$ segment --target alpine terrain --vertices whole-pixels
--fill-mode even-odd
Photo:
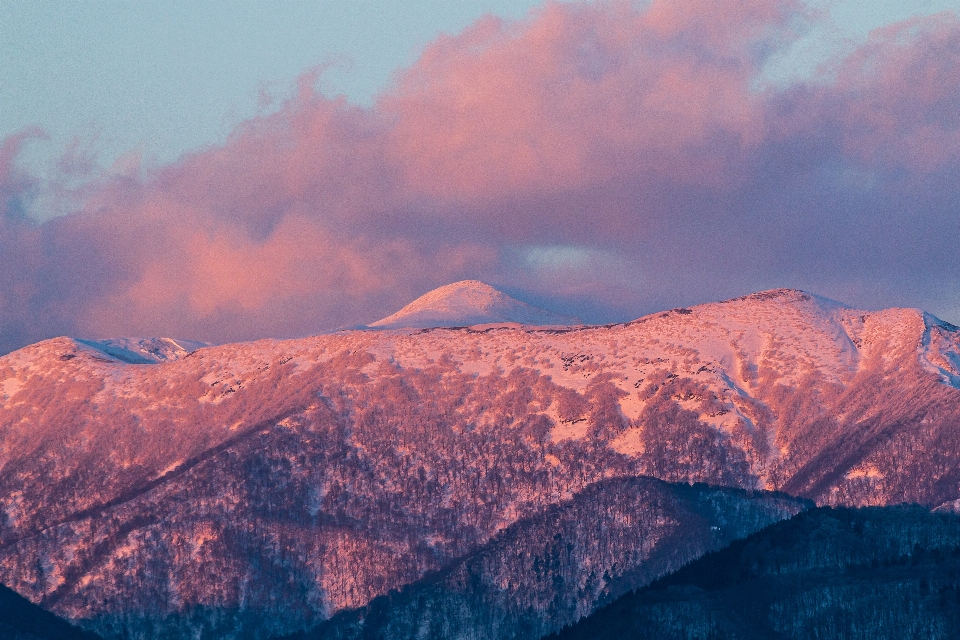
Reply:
[[[589,327],[527,306],[479,282],[443,286],[366,330],[344,331],[302,339],[209,346],[161,339],[93,342],[57,337],[0,357],[0,581],[44,608],[108,639],[309,637],[520,638],[548,634],[732,541],[818,506],[859,507],[913,503],[949,512],[960,497],[960,329],[916,309],[861,311],[798,290],[778,289],[723,302],[665,311],[622,324]]]

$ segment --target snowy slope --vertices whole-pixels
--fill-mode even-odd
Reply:
[[[606,478],[646,475],[672,482],[704,482],[747,489],[776,489],[830,504],[950,503],[960,498],[960,334],[956,328],[916,309],[861,311],[799,291],[779,289],[728,301],[670,310],[614,326],[548,328],[512,325],[346,332],[287,341],[268,340],[208,347],[142,365],[109,355],[108,346],[58,337],[0,357],[0,580],[72,620],[86,620],[104,635],[149,628],[136,621],[198,607],[227,624],[276,619],[274,610],[245,612],[254,603],[277,603],[292,589],[302,595],[301,612],[285,621],[318,619],[409,583],[480,546],[520,519],[531,517]],[[111,343],[146,358],[153,346]],[[500,299],[480,288],[481,299]]]
[[[440,287],[418,298],[395,313],[368,326],[382,329],[403,328],[458,327],[496,323],[515,323],[527,325],[570,325],[581,324],[578,319],[553,313],[519,301],[482,282],[471,280],[465,280]]]

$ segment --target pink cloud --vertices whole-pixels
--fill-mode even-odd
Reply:
[[[17,159],[24,144],[32,138],[43,137],[43,132],[36,128],[17,133],[0,142],[0,352],[4,352],[4,344],[22,342],[29,329],[25,311],[32,304],[41,289],[36,277],[43,267],[43,258],[39,250],[41,230],[27,218],[27,207],[37,187],[37,180],[17,166]]]
[[[868,44],[849,60],[842,69],[838,84],[846,95],[846,147],[865,160],[928,170],[947,162],[960,159],[960,23],[956,15],[947,13],[924,20],[917,19],[883,29],[873,34]]]
[[[960,159],[960,90],[960,20],[955,13],[944,14],[899,23],[874,31],[865,45],[840,63],[833,83],[800,89],[795,108],[789,114],[790,124],[784,127],[796,133],[813,130],[818,124],[835,135],[844,153],[853,160],[881,169],[901,168],[927,170]]]
[[[440,38],[402,78],[396,90],[384,96],[378,106],[395,124],[388,137],[388,154],[412,191],[445,199],[489,199],[500,194],[575,187],[609,180],[611,176],[647,175],[657,179],[715,183],[728,179],[725,170],[732,158],[721,152],[754,145],[762,139],[762,100],[748,89],[763,61],[761,43],[783,33],[799,8],[790,3],[748,2],[735,5],[658,1],[645,10],[625,2],[588,5],[549,4],[525,22],[509,24],[489,17],[459,36]],[[728,149],[716,148],[720,138]]]

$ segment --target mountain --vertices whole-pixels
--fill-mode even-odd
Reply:
[[[77,340],[77,342],[102,352],[106,355],[131,364],[153,364],[180,359],[202,347],[211,346],[207,343],[188,340],[165,338],[123,338],[96,341],[88,340]]]
[[[647,476],[673,483],[701,483],[750,491],[775,490],[829,505],[886,505],[910,502],[949,509],[960,496],[960,331],[918,309],[859,311],[797,290],[773,290],[723,302],[661,312],[624,324],[594,327],[483,326],[402,331],[352,331],[301,339],[211,346],[157,364],[131,364],[69,337],[48,340],[0,357],[0,580],[35,602],[106,637],[159,638],[195,634],[221,638],[259,638],[302,630],[446,569],[477,553],[516,523],[540,516],[603,480]]]
[[[94,634],[85,632],[30,602],[15,592],[0,584],[0,638],[7,640],[101,640]]]
[[[473,280],[465,280],[440,287],[423,295],[393,314],[369,325],[371,327],[385,329],[445,327],[462,327],[485,324],[516,323],[526,325],[577,325],[582,323],[576,318],[560,315],[538,308],[517,300],[484,283]]]
[[[516,522],[475,551],[437,573],[431,574],[399,591],[380,596],[361,609],[341,613],[316,628],[289,640],[327,640],[351,638],[411,638],[444,640],[509,638],[516,639],[536,638],[574,622],[601,604],[640,586],[690,560],[811,506],[803,501],[776,494],[666,483],[643,477],[604,480],[591,485],[568,500],[530,518]]]
[[[551,638],[566,640],[605,638],[656,638],[666,640],[693,638],[728,640],[798,638],[898,640],[902,638],[948,639],[960,637],[960,515],[934,514],[916,506],[856,509],[818,508],[777,524],[696,561],[640,591],[621,598]]]

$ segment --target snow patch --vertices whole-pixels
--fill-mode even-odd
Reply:
[[[620,398],[619,402],[621,411],[625,417],[631,420],[637,420],[640,416],[645,405],[644,401],[640,400],[637,393],[632,389],[625,389],[629,395]]]
[[[627,430],[620,434],[617,438],[610,442],[610,447],[620,453],[630,456],[635,456],[643,454],[645,450],[645,445],[643,441],[643,428],[636,427]]]
[[[2,386],[3,399],[8,400],[10,399],[23,388],[24,384],[21,380],[12,377],[4,380]]]
[[[885,475],[873,465],[867,465],[867,466],[850,470],[845,476],[847,480],[864,478],[871,479],[882,479]]]
[[[174,471],[184,463],[183,458],[172,463],[158,473],[156,477],[160,478]]]
[[[551,441],[555,443],[565,440],[572,439],[582,439],[587,436],[589,429],[589,422],[586,417],[564,421],[558,421],[550,432]]]

